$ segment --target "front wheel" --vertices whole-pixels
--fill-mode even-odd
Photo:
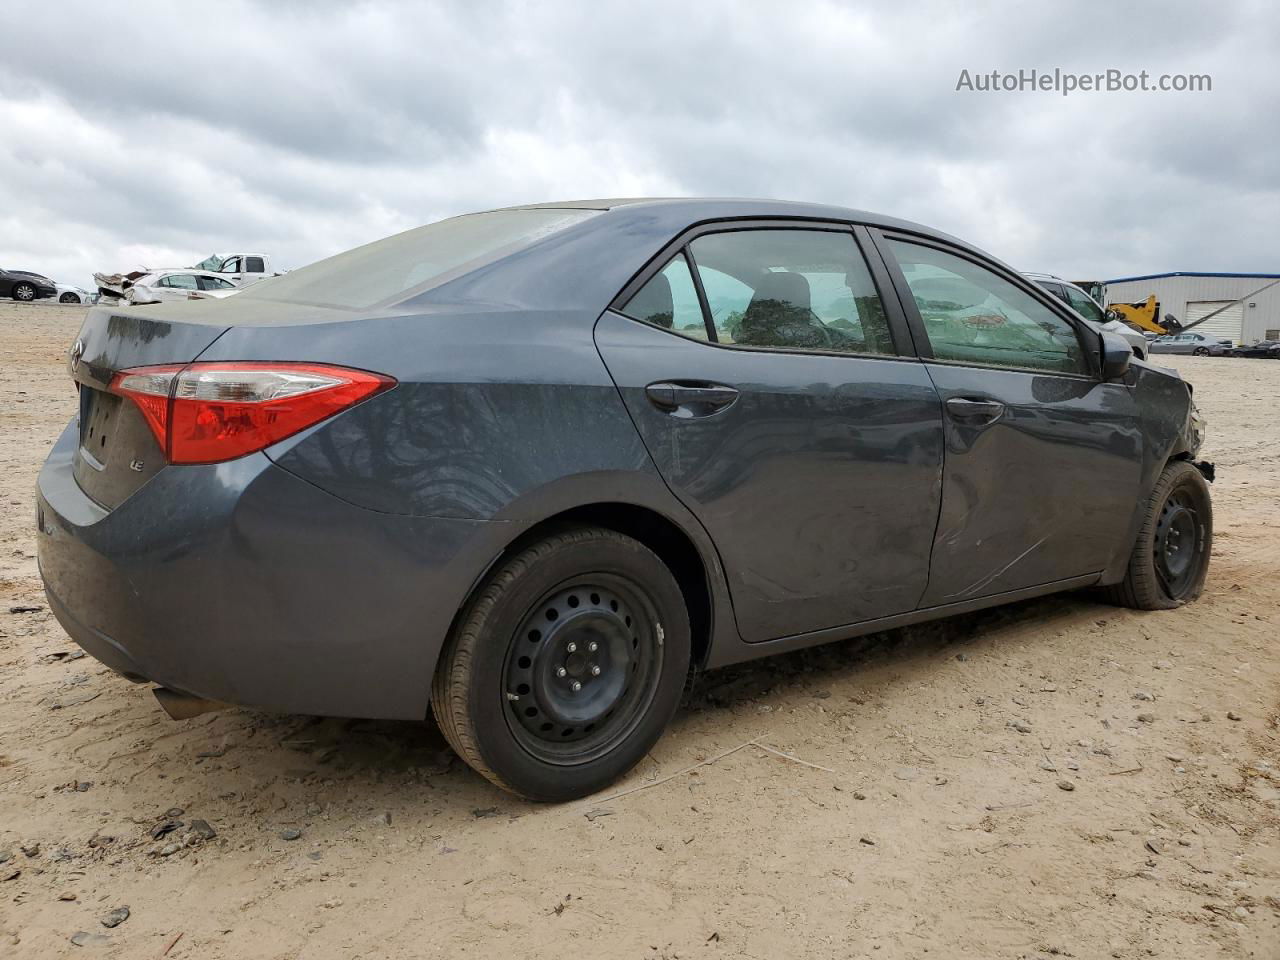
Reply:
[[[32,301],[36,299],[36,289],[32,284],[21,282],[14,285],[12,289],[12,298],[17,301],[28,302]]]
[[[1210,353],[1209,349],[1205,347],[1196,347],[1193,352],[1195,356],[1208,356]]]
[[[497,567],[465,609],[437,667],[432,690],[433,712],[448,742],[467,763],[498,786],[532,800],[561,801],[585,796],[608,785],[633,767],[656,742],[678,705],[690,662],[690,626],[680,587],[665,564],[640,542],[608,529],[584,527],[567,530],[529,546]]]
[[[59,302],[65,304],[75,304],[81,302],[80,298],[75,292],[64,292],[59,297]]]
[[[1207,573],[1212,543],[1212,506],[1208,484],[1198,469],[1186,460],[1175,460],[1166,465],[1143,507],[1143,520],[1123,581],[1105,589],[1110,600],[1118,605],[1147,610],[1170,609],[1195,600],[1202,591]]]

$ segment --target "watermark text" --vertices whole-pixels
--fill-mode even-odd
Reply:
[[[1059,68],[1050,71],[1031,68],[1008,72],[993,71],[979,72],[962,69],[955,85],[956,92],[1034,92],[1057,93],[1065,97],[1077,92],[1152,92],[1203,93],[1212,91],[1212,76],[1208,74],[1153,74],[1145,70],[1134,72],[1111,69],[1095,73],[1079,73],[1064,71]]]

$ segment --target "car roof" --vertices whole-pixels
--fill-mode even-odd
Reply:
[[[737,197],[646,197],[642,198],[603,198],[544,202],[500,208],[506,210],[549,209],[579,209],[607,211],[616,215],[641,217],[660,208],[668,215],[680,210],[686,213],[690,224],[706,220],[761,218],[786,218],[845,221],[933,236],[967,247],[971,245],[945,233],[921,224],[860,209],[811,202]]]

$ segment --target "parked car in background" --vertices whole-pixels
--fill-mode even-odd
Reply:
[[[186,288],[198,291],[190,298],[225,296],[229,287],[241,288],[281,274],[271,270],[270,260],[266,255],[249,254],[218,255],[214,254],[192,267],[147,267],[127,273],[94,273],[100,296],[107,299],[128,299],[128,290],[137,285],[153,287],[154,278],[165,275],[176,275],[213,277],[224,282],[227,286],[207,284]],[[185,299],[181,296],[158,294],[156,299]],[[138,299],[130,302],[145,302]]]
[[[238,292],[239,288],[228,279],[208,272],[187,270],[163,271],[142,274],[135,279],[125,281],[121,286],[124,300],[136,304],[224,297]]]
[[[1024,275],[1061,300],[1099,329],[1119,335],[1129,343],[1136,357],[1146,359],[1149,350],[1147,338],[1139,331],[1115,318],[1108,318],[1105,309],[1100,305],[1082,288],[1054,275],[1028,272]]]
[[[56,287],[56,295],[59,302],[65,304],[88,304],[97,303],[98,294],[92,294],[85,289],[70,285],[58,283]]]
[[[1187,354],[1201,356],[1225,356],[1233,345],[1231,340],[1205,334],[1193,331],[1158,337],[1150,342],[1150,353],[1155,354]]]
[[[56,283],[43,275],[33,272],[0,268],[0,297],[9,297],[21,303],[54,296],[57,292]]]
[[[455,217],[345,252],[218,301],[90,309],[68,358],[80,405],[40,471],[36,516],[39,565],[52,612],[77,644],[128,679],[159,683],[165,708],[185,716],[228,702],[297,713],[424,720],[430,710],[459,756],[495,784],[535,800],[566,800],[599,791],[646,756],[677,708],[691,669],[710,668],[1064,590],[1098,586],[1112,602],[1141,609],[1176,609],[1202,593],[1212,548],[1211,465],[1196,462],[1205,427],[1178,372],[1135,361],[1129,345],[983,251],[921,225],[832,206],[772,201],[681,199],[552,203]]]
[[[1233,347],[1229,352],[1231,356],[1237,357],[1254,358],[1280,359],[1280,341],[1270,340],[1261,340],[1249,345]]]
[[[247,286],[277,274],[272,268],[270,257],[264,254],[232,254],[224,255],[214,254],[195,265],[195,269],[218,273],[238,286]]]

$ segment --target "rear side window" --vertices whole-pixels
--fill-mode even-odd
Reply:
[[[250,256],[245,258],[245,272],[256,273],[265,272],[264,260],[260,257],[254,257]]]
[[[175,274],[169,276],[161,281],[161,285],[175,288],[188,289],[192,290],[197,289],[196,277],[192,275]]]
[[[236,297],[309,303],[357,309],[395,302],[582,221],[599,213],[593,210],[544,208],[496,211],[465,215],[419,227],[345,252],[294,271],[258,282]]]
[[[889,354],[894,352],[886,315],[862,255],[850,233],[833,231],[764,229],[708,234],[693,239],[690,249],[706,294],[717,341],[735,346],[804,351]]]
[[[903,241],[891,240],[890,244],[920,312],[933,353],[938,360],[1086,375],[1090,370],[1073,326],[1017,286],[990,270],[964,258],[937,249]]]
[[[624,314],[647,323],[704,341],[708,339],[707,330],[687,259],[681,252],[646,283],[621,309]]]

